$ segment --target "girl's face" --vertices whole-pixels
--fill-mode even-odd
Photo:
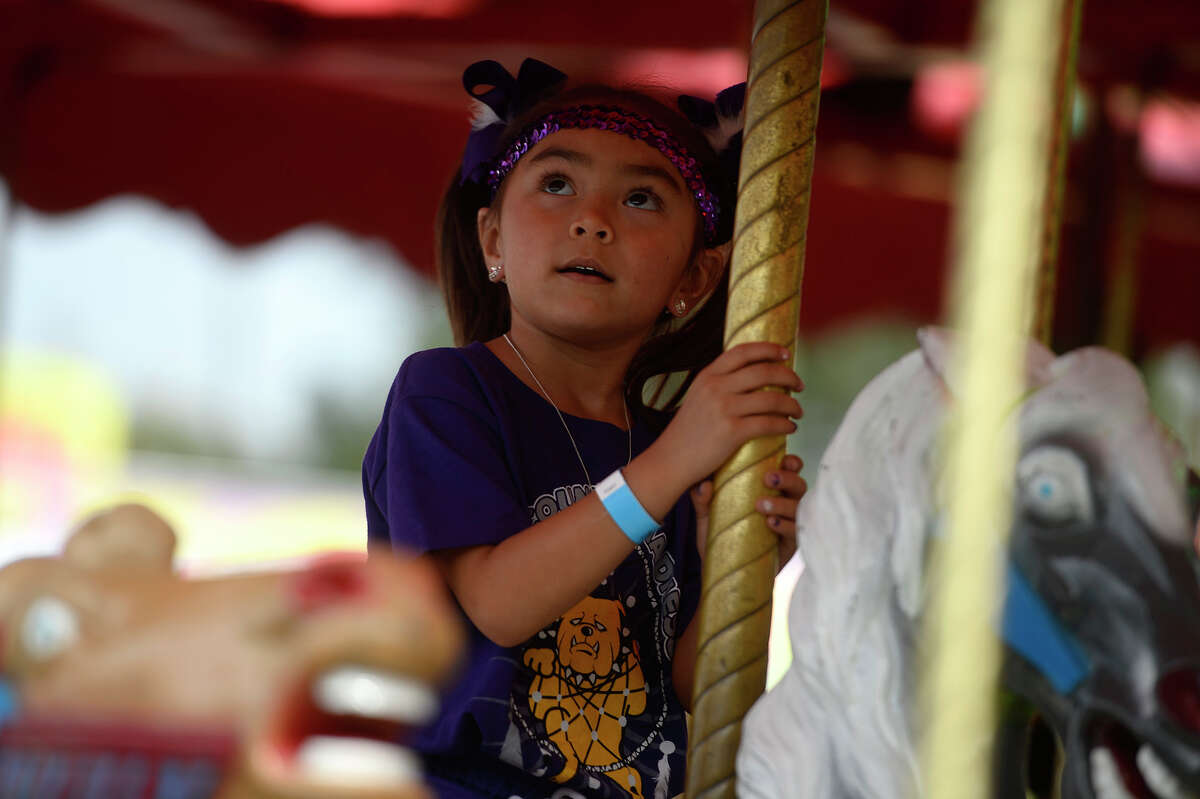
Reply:
[[[480,241],[487,265],[503,264],[515,329],[523,324],[577,343],[610,343],[627,338],[645,339],[661,312],[682,297],[691,308],[714,284],[724,266],[726,249],[697,249],[699,214],[678,170],[652,146],[611,131],[569,129],[553,133],[529,151],[506,178],[498,214],[486,207],[479,212]]]

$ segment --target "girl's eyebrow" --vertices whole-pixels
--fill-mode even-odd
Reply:
[[[676,193],[683,193],[678,180],[667,170],[654,165],[644,164],[627,164],[622,168],[625,173],[639,176],[652,177],[658,178],[667,184]]]
[[[529,159],[531,163],[536,163],[554,157],[561,158],[571,163],[575,163],[584,166],[589,166],[593,163],[591,157],[586,154],[579,151],[562,148],[548,148],[533,156]]]
[[[680,183],[670,171],[651,164],[625,163],[620,170],[627,174],[646,177],[654,177],[663,181],[676,193],[683,193]],[[580,151],[563,148],[548,148],[533,156],[529,159],[530,163],[536,163],[552,158],[560,158],[568,162],[586,167],[592,166],[593,160],[591,156]]]

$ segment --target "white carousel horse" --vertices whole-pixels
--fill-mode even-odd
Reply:
[[[1171,796],[1169,782],[1196,792],[1200,777],[1200,718],[1186,708],[1200,705],[1200,589],[1191,565],[1191,527],[1184,502],[1182,452],[1151,415],[1142,381],[1130,363],[1107,351],[1090,347],[1058,358],[1031,341],[1026,364],[1027,393],[1012,417],[1019,429],[1019,462],[1013,486],[1014,517],[1008,561],[1009,587],[1002,628],[1006,646],[1004,688],[1028,702],[1059,736],[1066,751],[1063,798]],[[881,372],[856,398],[823,456],[814,485],[797,514],[797,537],[804,568],[792,596],[788,620],[794,661],[779,683],[754,706],[745,721],[737,766],[739,796],[745,799],[894,799],[921,795],[915,745],[920,722],[914,714],[916,633],[926,599],[924,584],[927,544],[937,532],[941,507],[937,455],[940,429],[955,390],[946,368],[951,341],[948,332],[927,328],[919,333],[920,347]],[[998,767],[997,783],[1014,796],[1025,796],[1002,772]]]

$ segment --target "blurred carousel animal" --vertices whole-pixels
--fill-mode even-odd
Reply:
[[[1200,347],[1188,342],[1181,342],[1157,353],[1142,365],[1152,403],[1158,415],[1181,440],[1188,455],[1192,470],[1200,470]]]
[[[1027,353],[1028,390],[1014,417],[1020,433],[1002,632],[1005,644],[1003,721],[997,739],[994,796],[1006,799],[1058,796],[1068,799],[1181,799],[1200,795],[1200,594],[1185,502],[1182,451],[1152,416],[1140,377],[1130,364],[1106,350],[1082,349],[1059,358],[1032,342]],[[789,626],[795,660],[780,682],[753,707],[745,722],[737,766],[739,796],[799,799],[892,799],[921,796],[916,756],[917,720],[913,711],[915,637],[925,598],[923,580],[928,546],[938,539],[939,484],[935,458],[939,429],[955,387],[946,372],[949,335],[928,328],[919,332],[920,347],[881,373],[858,395],[823,457],[815,487],[803,501],[797,520],[799,549],[806,565],[791,599]]]
[[[0,631],[4,632],[3,673],[12,712],[0,727],[0,797],[17,798],[103,797],[107,799],[279,799],[297,797],[336,799],[426,799],[414,756],[398,744],[405,727],[424,723],[436,709],[433,685],[445,679],[463,647],[463,632],[433,572],[422,561],[348,556],[315,560],[307,569],[202,580],[183,580],[170,571],[176,537],[168,525],[145,507],[128,504],[92,518],[72,535],[62,557],[17,561],[0,570]]]

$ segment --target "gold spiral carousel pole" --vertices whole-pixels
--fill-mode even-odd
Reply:
[[[1074,125],[1076,71],[1084,0],[1065,0],[1062,11],[1055,85],[1057,97],[1051,130],[1050,155],[1043,219],[1041,260],[1038,271],[1038,283],[1033,335],[1048,347],[1052,342],[1057,278],[1057,265],[1062,222],[1069,145]]]
[[[793,349],[799,313],[799,292],[803,271],[827,0],[758,0],[751,51],[725,339],[726,348],[748,341],[771,341]],[[766,471],[776,467],[785,449],[785,436],[773,436],[746,443],[717,473],[704,568],[686,788],[688,799],[734,797],[734,765],[744,715],[764,689],[773,582],[777,569],[777,539],[754,508]]]
[[[923,629],[921,761],[925,794],[930,799],[983,799],[990,794],[992,743],[1001,648],[996,630],[1011,509],[1010,488],[1016,460],[1016,430],[1005,426],[1023,389],[1023,360],[1031,324],[1049,160],[1055,73],[1063,0],[984,0],[980,7],[979,30],[985,81],[984,99],[967,140],[955,228],[955,325],[960,332],[953,370],[959,387],[944,470],[947,503],[945,532],[932,554],[932,594]]]

